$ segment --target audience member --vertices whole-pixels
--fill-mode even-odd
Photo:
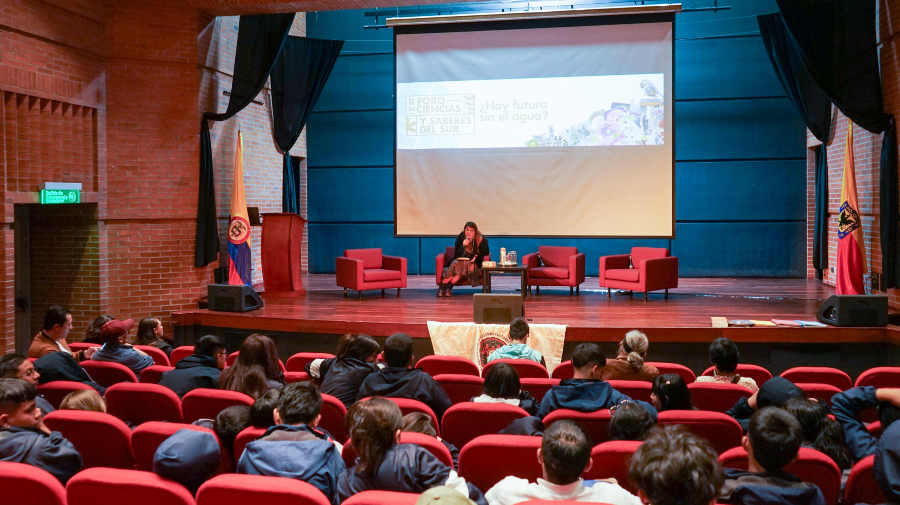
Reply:
[[[644,503],[651,505],[709,505],[715,502],[723,482],[723,472],[718,460],[717,455],[708,442],[694,435],[684,427],[675,425],[656,429],[638,449],[630,461],[629,478],[639,489],[639,495]]]
[[[79,365],[71,355],[63,352],[50,353],[34,361],[35,370],[39,373],[38,384],[44,384],[56,381],[65,381],[80,382],[88,385],[97,391],[102,395],[105,395],[106,388],[94,382],[84,369]]]
[[[233,366],[227,368],[219,376],[219,388],[244,393],[256,400],[270,389],[281,389],[283,385],[283,375],[280,370],[278,354],[273,340],[265,335],[254,334],[247,337],[241,345],[238,356]]]
[[[53,352],[64,352],[74,357],[77,362],[91,358],[97,348],[92,347],[86,350],[73,353],[69,347],[66,341],[69,332],[73,329],[72,316],[67,308],[59,306],[52,306],[47,311],[44,318],[42,331],[33,338],[29,349],[28,358],[39,358]]]
[[[900,423],[894,423],[883,431],[876,449],[873,468],[874,476],[886,499],[886,503],[895,504],[900,502]]]
[[[791,399],[796,398],[805,399],[805,393],[790,381],[781,377],[774,377],[767,381],[749,398],[741,398],[736,403],[726,414],[736,419],[746,434],[749,427],[749,419],[757,409],[768,407],[782,407]]]
[[[95,389],[85,389],[70,392],[64,397],[60,404],[60,410],[74,410],[89,411],[107,413],[105,401]]]
[[[864,458],[876,452],[878,440],[870,434],[859,417],[860,412],[866,409],[877,407],[882,429],[885,430],[900,418],[900,389],[894,388],[876,388],[871,386],[853,388],[832,396],[832,412],[836,419],[843,427],[847,444],[855,460]],[[768,382],[760,390],[764,389]]]
[[[229,454],[233,454],[234,441],[239,433],[250,426],[250,407],[245,405],[235,405],[222,410],[217,416],[211,427],[216,434],[220,442]],[[193,424],[200,424],[198,421]]]
[[[21,379],[36,386],[41,376],[31,361],[23,355],[14,353],[0,357],[0,378]],[[46,399],[39,395],[36,398],[36,405],[44,415],[55,410]]]
[[[583,412],[595,412],[601,409],[607,409],[625,400],[631,400],[629,397],[612,388],[608,383],[600,379],[606,360],[600,349],[596,344],[584,343],[576,347],[572,357],[574,372],[574,379],[562,379],[560,384],[551,388],[542,400],[538,415],[542,419],[551,412],[558,409],[568,409]],[[641,405],[648,411],[655,423],[657,413],[656,409],[651,404],[637,400],[633,400]]]
[[[53,432],[43,423],[40,409],[36,407],[37,390],[34,385],[24,380],[0,378],[0,461],[28,464],[48,471],[64,485],[76,473],[82,469],[82,459],[75,447],[58,432]]]
[[[784,408],[794,416],[800,424],[803,431],[803,446],[815,449],[829,456],[842,471],[851,468],[854,462],[853,457],[846,443],[844,436],[844,430],[838,422],[828,416],[829,408],[825,401],[812,398],[807,400],[801,399],[793,399],[788,401]]]
[[[100,338],[100,330],[105,323],[116,319],[110,315],[100,315],[92,321],[85,331],[85,335],[82,342],[102,345],[103,343]]]
[[[163,373],[160,380],[159,384],[170,389],[180,397],[195,389],[217,389],[221,371],[225,366],[227,354],[225,347],[221,340],[216,336],[208,335],[199,339],[194,348],[194,353],[178,361],[175,365],[175,369]]]
[[[411,368],[415,360],[413,353],[413,341],[409,335],[402,333],[397,333],[390,336],[385,342],[384,357],[388,367],[368,376],[363,383],[358,394],[358,399],[374,396],[381,396],[413,399],[424,403],[430,407],[439,419],[452,404],[440,384],[420,368]]]
[[[341,450],[328,433],[316,428],[321,417],[322,396],[310,383],[293,383],[284,387],[280,394],[274,416],[276,425],[268,429],[264,435],[246,446],[238,465],[238,473],[292,478],[304,481],[316,487],[335,505],[339,503],[337,492],[337,479],[346,469],[341,456]]]
[[[414,412],[403,416],[401,431],[425,434],[435,438],[447,448],[451,455],[454,468],[458,468],[459,450],[457,447],[438,436],[432,419],[430,415],[420,412]]]
[[[602,368],[601,380],[627,380],[652,381],[659,375],[659,371],[656,367],[643,364],[650,344],[645,334],[637,330],[627,332],[624,339],[620,342],[616,358],[606,362],[606,366]]]
[[[678,374],[670,373],[658,376],[653,380],[651,396],[651,402],[658,412],[670,410],[695,410],[692,405],[690,391],[684,379]]]
[[[794,416],[782,408],[764,407],[755,412],[750,418],[748,435],[743,438],[743,446],[748,455],[748,467],[747,471],[728,468],[724,469],[725,479],[718,503],[749,505],[824,505],[825,501],[820,489],[814,484],[802,481],[795,476],[784,471],[784,467],[795,458],[803,441],[803,429]]]
[[[375,363],[380,348],[378,344],[371,336],[364,334],[356,336],[347,333],[340,340],[336,357],[328,359],[316,359],[306,364],[305,369],[313,378],[322,380],[319,390],[324,394],[328,394],[337,398],[348,408],[356,401],[362,383],[369,375],[379,369]]]
[[[490,362],[497,359],[524,359],[536,362],[546,367],[546,363],[542,354],[527,345],[527,341],[530,335],[530,329],[526,321],[520,317],[512,320],[509,329],[509,335],[511,343],[503,346],[491,352],[486,362]]]
[[[250,421],[252,426],[258,428],[268,428],[276,425],[274,416],[274,412],[277,407],[279,397],[281,392],[276,389],[271,389],[255,401],[250,409]]]
[[[536,483],[529,483],[527,479],[510,476],[503,479],[484,494],[490,505],[512,505],[531,500],[594,502],[615,505],[640,505],[642,501],[615,483],[607,481],[585,481],[579,476],[592,467],[591,451],[592,447],[590,439],[579,426],[568,420],[554,422],[543,434],[541,447],[537,452],[537,458],[543,468],[543,478],[537,479]]]
[[[735,343],[726,337],[721,337],[714,340],[711,344],[709,350],[709,360],[714,367],[713,376],[701,376],[696,378],[696,382],[736,384],[743,386],[749,389],[752,393],[756,393],[759,389],[754,379],[740,376],[736,371],[739,361],[739,352]]]
[[[161,443],[155,452],[151,467],[152,472],[164,478],[177,482],[185,487],[194,496],[199,487],[214,474],[221,464],[221,457],[219,444],[215,436],[207,432],[185,429],[181,429]]]
[[[499,363],[489,369],[484,381],[482,395],[472,398],[471,401],[478,403],[503,403],[523,408],[532,416],[537,414],[537,406],[529,392],[521,390],[520,380],[515,368],[505,363]]]
[[[127,367],[133,371],[138,378],[142,370],[154,364],[152,358],[145,353],[126,344],[127,335],[134,324],[133,320],[128,319],[123,321],[113,320],[105,323],[101,329],[100,339],[105,343],[91,358],[96,361],[105,361],[118,363]]]
[[[352,444],[359,456],[355,467],[344,472],[337,481],[340,501],[365,490],[379,490],[414,493],[421,493],[435,486],[446,485],[462,493],[480,505],[486,505],[483,494],[425,449],[415,444],[398,444],[403,419],[399,407],[392,401],[382,398],[373,398],[353,405],[348,413],[347,422]]]
[[[146,317],[141,319],[139,323],[135,343],[137,345],[146,345],[155,347],[163,351],[167,357],[171,359],[172,349],[171,345],[163,339],[164,331],[163,325],[159,319],[150,317]]]
[[[648,437],[654,425],[654,423],[648,411],[638,403],[631,401],[625,401],[612,407],[613,411],[608,430],[609,436],[609,440],[643,441]]]

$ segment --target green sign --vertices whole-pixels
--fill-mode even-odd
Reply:
[[[80,190],[49,190],[45,189],[40,191],[40,204],[63,204],[80,203]]]

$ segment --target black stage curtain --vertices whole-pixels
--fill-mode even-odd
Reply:
[[[831,102],[822,90],[818,87],[804,67],[800,55],[794,45],[780,13],[757,16],[759,27],[769,58],[778,77],[790,100],[801,113],[806,125],[817,139],[824,143],[828,142],[831,125]]]
[[[821,280],[823,271],[828,265],[828,237],[827,230],[828,208],[828,176],[827,153],[826,145],[823,143],[815,148],[815,200],[813,246],[813,264],[817,277]]]
[[[214,171],[208,120],[217,121],[227,120],[251,102],[263,87],[281,50],[295,17],[295,13],[240,16],[232,87],[228,108],[224,114],[206,112],[201,122],[200,151],[200,184],[198,202],[197,229],[195,243],[195,267],[203,267],[217,259],[219,247],[214,186]]]
[[[283,194],[282,211],[300,214],[300,196],[297,192],[296,176],[289,151],[299,137],[320,95],[337,59],[343,45],[343,41],[337,41],[289,36],[285,42],[282,52],[276,61],[271,73],[274,125],[274,136],[277,144],[283,153]]]
[[[880,188],[883,281],[880,289],[900,287],[900,233],[897,229],[900,194],[897,185],[897,142],[892,116],[884,112],[876,36],[876,3],[869,0],[776,0],[784,21],[800,54],[805,67],[815,82],[835,105],[852,121],[873,133],[885,133],[882,144]]]

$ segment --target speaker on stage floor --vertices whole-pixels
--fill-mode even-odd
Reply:
[[[504,294],[480,293],[474,295],[474,323],[483,323],[508,324],[516,317],[524,317],[523,295]]]
[[[212,284],[208,286],[208,309],[212,311],[245,312],[255,310],[263,307],[263,301],[259,294],[254,291],[251,287],[243,285]]]
[[[817,313],[817,321],[841,327],[879,327],[888,325],[888,297],[883,295],[833,295],[822,304]]]

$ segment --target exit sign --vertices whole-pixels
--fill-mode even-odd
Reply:
[[[65,204],[80,203],[80,190],[74,190],[44,189],[40,191],[40,204]]]

